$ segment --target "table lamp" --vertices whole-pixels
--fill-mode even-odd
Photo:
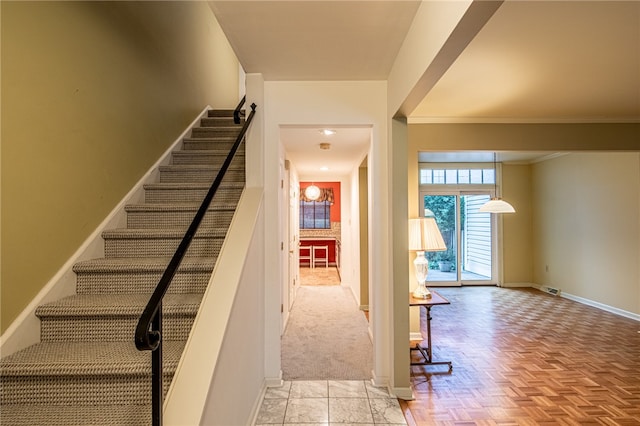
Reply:
[[[436,222],[434,214],[429,210],[425,208],[425,217],[413,219],[409,219],[409,249],[416,252],[416,256],[414,263],[418,286],[413,292],[413,296],[416,298],[426,299],[432,297],[429,291],[426,287],[426,281],[429,267],[429,263],[425,256],[425,251],[442,251],[446,250],[446,246]]]

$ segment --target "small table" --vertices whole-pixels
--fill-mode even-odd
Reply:
[[[450,304],[450,302],[433,290],[430,290],[431,298],[423,299],[414,298],[411,294],[409,298],[410,306],[418,306],[426,308],[426,321],[427,347],[423,347],[419,344],[409,349],[416,350],[421,353],[425,360],[421,362],[411,362],[411,365],[449,365],[449,371],[453,370],[451,361],[433,361],[432,354],[431,331],[431,309],[433,306]]]

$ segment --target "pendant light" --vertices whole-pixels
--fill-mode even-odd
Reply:
[[[313,184],[305,188],[305,196],[310,200],[314,201],[318,199],[320,195],[320,188],[314,184]]]
[[[508,213],[515,213],[515,210],[512,205],[498,197],[497,190],[497,174],[496,155],[495,151],[493,155],[494,161],[494,197],[492,198],[486,203],[479,208],[479,211],[491,213],[495,214]]]

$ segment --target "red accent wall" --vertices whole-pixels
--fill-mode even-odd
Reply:
[[[340,182],[313,182],[317,186],[320,188],[332,188],[334,195],[334,203],[331,207],[330,212],[331,217],[330,218],[330,222],[341,222],[341,203]],[[300,191],[303,192],[306,188],[312,184],[312,182],[305,182],[300,182]]]

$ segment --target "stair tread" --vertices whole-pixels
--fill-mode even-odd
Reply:
[[[150,294],[82,294],[69,296],[40,306],[36,309],[36,315],[40,317],[62,317],[107,315],[114,316],[140,316],[150,297]],[[163,315],[187,315],[196,314],[202,298],[202,294],[185,293],[187,294],[165,294],[163,301]]]
[[[159,182],[153,183],[145,184],[143,188],[148,189],[207,189],[211,187],[211,183],[191,183]],[[243,182],[222,182],[220,189],[244,189],[245,183]]]
[[[134,344],[133,337],[129,342],[48,342],[38,343],[13,354],[1,360],[0,364],[4,376],[31,376],[46,375],[50,376],[73,375],[98,375],[147,374],[150,370],[150,351],[138,351]],[[163,345],[163,364],[164,372],[168,374],[174,373],[186,341],[165,341]]]
[[[182,139],[184,144],[196,144],[200,145],[211,144],[226,144],[230,149],[232,144],[236,141],[236,136],[218,136],[216,137],[209,137],[193,138],[191,137]],[[197,151],[194,149],[185,148],[183,151],[186,152]],[[226,150],[229,152],[229,149]]]
[[[190,171],[196,171],[200,170],[205,171],[217,171],[220,169],[220,165],[199,164],[173,164],[169,165],[161,166],[159,168],[160,171],[177,171],[181,170]],[[228,167],[228,171],[241,170],[245,169],[244,165],[236,165],[232,164]]]
[[[106,239],[110,238],[129,239],[139,239],[143,238],[150,239],[175,238],[182,238],[187,230],[185,229],[141,229],[117,228],[115,229],[107,230],[103,231],[102,236]],[[224,238],[228,229],[208,228],[200,228],[194,238],[202,237],[215,238]]]
[[[220,126],[197,126],[192,128],[192,130],[205,129],[210,129],[233,130],[238,131],[242,128],[242,124],[237,125],[233,124],[232,125]],[[210,118],[214,118],[212,117],[207,117]]]
[[[163,256],[158,258],[100,258],[77,262],[73,267],[74,272],[78,273],[87,272],[97,273],[102,272],[145,272],[164,271],[171,259]],[[185,257],[177,271],[203,271],[212,270],[215,264],[215,257]]]
[[[228,116],[232,117],[235,111],[235,109],[215,108],[217,109],[209,109],[208,111],[208,115],[211,116]],[[245,109],[241,109],[239,110],[240,116],[244,116],[245,114]]]
[[[177,156],[184,156],[205,155],[222,155],[226,156],[229,154],[229,150],[221,149],[212,149],[208,150],[196,149],[192,149],[190,150],[186,150],[176,151],[171,154]],[[240,149],[234,155],[240,155],[245,156],[244,150]],[[197,140],[202,140],[201,138]]]
[[[197,211],[200,207],[201,203],[165,203],[161,204],[149,203],[142,203],[138,204],[129,204],[124,207],[127,212],[169,212],[167,211],[176,212],[186,212]],[[237,203],[223,202],[216,202],[215,197],[208,209],[208,211],[223,210],[235,210]]]
[[[145,405],[62,405],[40,404],[4,404],[0,409],[0,416],[3,426],[29,426],[33,425],[64,426],[76,425],[81,426],[125,426],[151,424],[151,405]]]

